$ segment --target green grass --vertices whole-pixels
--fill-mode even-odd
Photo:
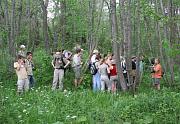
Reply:
[[[4,86],[1,82],[0,91],[1,98],[0,105],[0,124],[16,124],[14,123],[22,124],[51,124],[88,123],[92,124],[97,123],[127,124],[146,124],[150,123],[161,124],[159,123],[168,124],[176,124],[180,123],[179,117],[180,113],[180,94],[164,87],[161,91],[156,91],[151,89],[137,94],[134,98],[131,94],[119,92],[118,94],[112,94],[104,92],[94,93],[90,90],[78,90],[62,92],[57,90],[52,92],[49,86],[40,87],[32,90],[20,96],[16,96],[16,89]]]
[[[116,94],[104,92],[93,93],[90,87],[91,85],[91,76],[88,71],[84,75],[84,80],[79,89],[75,90],[72,86],[74,74],[73,72],[67,72],[64,81],[65,87],[68,91],[64,92],[58,91],[52,91],[51,87],[53,75],[53,70],[50,63],[52,58],[48,55],[44,54],[45,52],[41,51],[37,51],[34,55],[37,70],[34,72],[36,81],[36,88],[20,96],[16,94],[16,77],[15,73],[7,73],[7,68],[4,67],[2,71],[2,75],[4,75],[0,77],[0,124],[75,124],[79,123],[92,124],[150,124],[180,124],[180,93],[178,93],[180,88],[178,84],[174,89],[166,88],[168,83],[161,82],[162,89],[159,91],[154,90],[150,87],[151,83],[150,76],[150,72],[146,72],[143,79],[141,86],[138,90],[137,94],[133,97],[131,92],[124,93],[120,91]]]

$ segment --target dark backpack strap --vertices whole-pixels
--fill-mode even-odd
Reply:
[[[63,64],[64,67],[66,65],[63,59],[64,57],[62,55],[61,60]]]

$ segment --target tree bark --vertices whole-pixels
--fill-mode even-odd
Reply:
[[[21,26],[22,12],[22,0],[19,0],[18,7],[18,14],[17,27],[17,33],[16,31],[18,37],[20,34]]]
[[[124,24],[123,22],[124,26],[124,48],[125,52],[126,64],[127,70],[128,82],[130,85],[131,89],[133,89],[132,85],[133,86],[132,68],[131,51],[132,51],[131,48],[131,27],[130,16],[131,18],[130,9],[130,0],[124,0],[124,3],[121,4],[126,8],[123,15],[124,15],[123,18],[124,16],[123,20]]]
[[[47,9],[49,0],[45,0],[45,2],[42,0],[41,1],[41,5],[43,12],[43,34],[45,46],[45,49],[48,53],[49,51],[49,40],[48,29],[47,14]]]
[[[64,45],[66,38],[66,29],[65,31],[66,27],[66,15],[65,17],[66,11],[66,4],[65,0],[61,0],[60,3],[61,16],[60,17],[61,31],[61,44],[63,48],[64,46]]]
[[[89,53],[92,53],[90,52],[94,49],[92,48],[96,48],[93,46],[95,46],[94,39],[94,18],[95,4],[95,0],[89,0],[89,18],[88,16],[89,20],[89,24],[88,28],[89,26],[88,37],[88,41],[89,45],[88,43],[89,49]]]
[[[124,78],[121,67],[121,64],[118,63],[121,63],[120,60],[119,48],[118,37],[117,38],[118,34],[117,24],[116,9],[116,0],[111,0],[111,26],[112,24],[111,29],[111,33],[113,44],[113,48],[114,52],[113,50],[116,59],[117,73],[120,84],[123,91],[126,91],[127,89],[127,87],[125,83]]]
[[[28,30],[27,43],[27,48],[28,50],[30,46],[28,45],[32,45],[31,38],[31,22],[30,13],[31,15],[30,10],[30,0],[26,0],[26,22],[28,26]]]
[[[137,54],[136,69],[136,79],[134,83],[133,90],[134,88],[134,93],[136,89],[137,90],[136,88],[139,86],[140,82],[140,50],[141,36],[141,26],[140,22],[141,24],[140,15],[140,1],[138,1],[137,4],[137,20],[136,18],[137,22]]]
[[[12,4],[11,17],[11,29],[10,38],[9,47],[9,51],[10,55],[15,56],[15,52],[16,54],[14,46],[15,38],[15,3],[16,5],[15,0],[11,0]]]
[[[8,0],[6,0],[4,1],[5,7],[5,13],[4,11],[5,16],[5,20],[6,30],[8,34],[7,39],[8,39],[7,42],[9,50],[9,54],[10,52],[10,46],[9,48],[10,40],[10,33],[11,31],[9,17],[9,13],[8,4]]]

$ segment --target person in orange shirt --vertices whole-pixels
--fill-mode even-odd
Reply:
[[[152,77],[154,85],[157,90],[160,90],[160,80],[162,77],[162,68],[160,62],[160,61],[157,57],[155,60],[154,66],[152,66],[153,70]]]

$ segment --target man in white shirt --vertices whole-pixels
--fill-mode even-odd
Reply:
[[[81,58],[81,49],[77,49],[76,52],[76,53],[73,57],[73,61],[72,66],[74,70],[75,76],[74,84],[76,88],[79,84],[80,86],[81,72],[81,67],[82,63]]]

